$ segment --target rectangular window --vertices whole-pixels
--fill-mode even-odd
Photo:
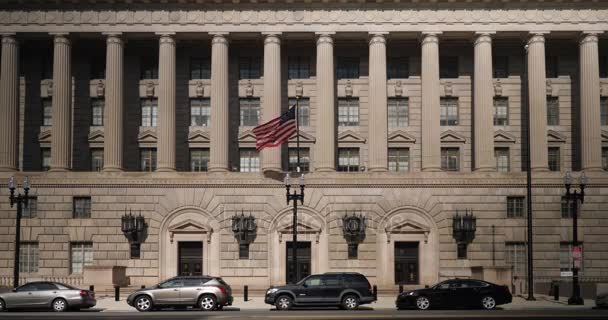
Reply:
[[[239,57],[239,79],[257,79],[261,77],[261,57],[257,56],[249,56],[245,57]]]
[[[560,148],[558,147],[549,147],[548,150],[548,166],[550,171],[560,171],[561,158],[560,155]]]
[[[359,78],[359,64],[360,62],[358,57],[338,57],[337,61],[336,78],[339,79],[355,79]]]
[[[509,172],[510,170],[510,159],[509,148],[495,148],[495,152],[496,166],[498,172]]]
[[[142,57],[142,59],[140,59],[141,63],[141,74],[140,79],[144,80],[151,79],[158,79],[158,62],[159,62],[158,58],[154,57]]]
[[[558,56],[547,56],[545,60],[546,73],[546,77],[549,78],[557,78],[559,75],[559,60]]]
[[[306,56],[288,56],[288,79],[306,79],[310,77],[310,70],[311,68],[310,57]]]
[[[440,126],[449,126],[458,125],[459,120],[458,103],[458,98],[453,98],[442,97],[440,100],[440,106],[441,110],[440,119]]]
[[[410,159],[409,154],[409,148],[388,148],[388,167],[389,171],[394,172],[408,172],[409,170]]]
[[[91,171],[95,172],[99,172],[102,171],[104,164],[104,150],[100,148],[93,148],[95,149],[91,149]]]
[[[604,126],[608,126],[608,97],[602,97],[600,101],[601,125]]]
[[[603,147],[602,150],[602,166],[603,170],[608,171],[608,147]]]
[[[146,127],[156,127],[157,123],[158,109],[158,100],[154,98],[146,98],[141,100],[141,126]]]
[[[409,98],[396,97],[398,98],[388,98],[388,127],[391,128],[406,127],[409,123]]]
[[[345,126],[359,126],[359,98],[338,98],[338,126],[344,127]]]
[[[20,259],[19,264],[19,271],[23,273],[34,273],[38,272],[39,258],[39,247],[38,242],[20,242],[20,251],[19,255]]]
[[[209,149],[190,149],[190,161],[191,171],[196,172],[204,172],[208,170],[209,158]]]
[[[348,246],[348,259],[358,259],[358,244],[356,243],[349,243]]]
[[[42,99],[43,117],[43,126],[52,126],[52,99],[50,98],[44,98]]]
[[[440,56],[440,78],[458,78],[459,74],[459,60],[458,56]]]
[[[548,96],[547,99],[547,125],[555,126],[559,125],[559,101],[558,97],[552,97]]]
[[[309,148],[300,148],[300,172],[309,172],[310,168],[310,155]],[[293,172],[298,172],[297,167],[297,148],[289,148],[288,153],[289,151],[289,166],[288,171]]]
[[[508,97],[494,97],[493,103],[494,107],[494,117],[493,121],[495,126],[504,126],[508,125]]]
[[[37,199],[36,197],[32,197],[30,196],[27,202],[27,206],[23,206],[22,209],[22,218],[36,218],[37,216]]]
[[[513,267],[514,274],[521,276],[526,275],[527,271],[527,246],[525,242],[506,242],[505,245],[505,263]]]
[[[574,210],[576,203],[576,201],[567,201],[566,197],[562,195],[561,200],[561,218],[568,219],[569,219],[573,218]]]
[[[190,80],[199,79],[211,79],[211,62],[209,58],[196,58],[192,57],[190,60]]]
[[[509,75],[509,57],[507,56],[494,56],[493,59],[493,78],[507,78]]]
[[[389,57],[387,60],[387,79],[404,79],[409,77],[409,57]]]
[[[154,148],[143,148],[141,149],[140,150],[140,170],[146,172],[152,172],[156,170],[157,160],[157,150]]]
[[[73,200],[73,218],[91,218],[91,197],[74,197]]]
[[[572,273],[574,261],[572,254],[572,248],[573,246],[571,242],[560,242],[560,272],[561,276],[572,276]],[[582,273],[584,265],[584,251],[583,249],[579,271],[579,275]],[[578,244],[582,249],[583,245],[580,241]]]
[[[41,148],[41,167],[42,171],[46,171],[50,170],[51,162],[51,149],[49,148]]]
[[[92,117],[91,124],[93,126],[103,126],[104,124],[103,119],[104,121],[104,112],[105,100],[102,98],[98,98],[96,99],[91,99],[91,113]]]
[[[239,150],[240,156],[240,172],[260,172],[260,162],[259,153],[254,149],[247,148],[243,148]]]
[[[190,99],[190,108],[191,122],[190,126],[202,126],[206,127],[210,126],[211,109],[210,104],[210,98],[199,98],[197,99]]]
[[[249,244],[245,243],[243,244],[239,244],[239,259],[249,259]]]
[[[93,244],[90,242],[72,242],[70,245],[70,251],[71,266],[70,270],[71,274],[82,274],[85,266],[89,266],[93,265]]]
[[[447,148],[441,148],[441,166],[442,170],[447,171],[460,171],[460,148],[453,148],[449,147]]]
[[[507,218],[523,218],[524,216],[524,207],[525,197],[521,196],[511,196],[507,197]]]
[[[360,164],[359,152],[359,148],[338,148],[338,171],[343,172],[358,172]]]
[[[240,126],[256,126],[259,124],[260,114],[260,98],[239,98],[240,106]]]
[[[298,104],[298,125],[301,126],[309,126],[310,124],[310,99],[308,98],[300,98]],[[289,99],[288,103],[290,107],[296,104],[296,99],[294,98],[289,98]]]

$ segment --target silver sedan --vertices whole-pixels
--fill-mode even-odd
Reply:
[[[51,282],[31,282],[12,290],[12,292],[0,293],[0,311],[11,309],[51,309],[57,312],[62,312],[71,309],[91,308],[97,304],[93,292],[86,290],[81,290],[61,283]]]

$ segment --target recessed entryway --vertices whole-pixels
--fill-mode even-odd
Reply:
[[[186,241],[178,243],[178,275],[183,276],[202,276],[203,256],[203,243],[200,241]]]
[[[395,242],[394,244],[395,268],[394,266],[395,274],[395,284],[419,284],[419,259],[418,261],[419,253],[419,242]]]
[[[311,241],[298,241],[296,253],[297,257],[297,270],[294,274],[293,261],[293,242],[286,242],[286,283],[295,283],[307,276],[311,274]]]

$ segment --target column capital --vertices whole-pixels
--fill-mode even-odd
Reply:
[[[370,36],[369,44],[370,46],[374,44],[385,44],[386,42],[386,35],[388,35],[388,32],[369,32]]]
[[[422,32],[422,41],[421,41],[423,45],[429,43],[437,43],[439,42],[439,38],[438,36],[443,33],[441,32]]]
[[[601,34],[601,32],[597,32],[587,31],[588,32],[583,31],[580,36],[580,39],[579,44],[582,45],[586,43],[597,43],[599,42],[598,37],[599,34]]]
[[[265,35],[264,44],[264,45],[271,44],[275,44],[280,45],[281,41],[279,36],[280,36],[281,33],[277,33],[276,32],[272,33],[261,33]]]
[[[336,32],[324,32],[322,33],[316,33],[316,35],[318,35],[317,41],[316,43],[317,45],[326,43],[327,44],[333,44],[333,39],[332,35],[336,34],[334,33]]]
[[[226,33],[214,33],[213,35],[212,42],[211,40],[212,45],[219,44],[223,44],[227,45],[228,44],[228,40],[226,36],[228,34]]]
[[[2,44],[18,44],[18,42],[15,36],[17,34],[13,33],[0,33]]]
[[[535,43],[544,43],[545,41],[545,35],[550,33],[549,32],[541,31],[540,31],[529,32],[528,37],[527,44],[529,45]]]
[[[492,43],[492,35],[496,33],[497,32],[489,32],[485,31],[483,32],[475,32],[475,37],[474,44],[476,45],[482,43]]]
[[[71,43],[70,39],[68,37],[69,33],[48,33],[54,37],[54,43],[57,44],[61,43],[66,45],[70,45]]]

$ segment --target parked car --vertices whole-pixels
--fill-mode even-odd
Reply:
[[[14,289],[10,292],[0,293],[0,311],[11,309],[51,309],[57,312],[62,312],[71,309],[80,309],[93,307],[97,304],[93,291],[83,290],[62,283],[52,282],[30,282]]]
[[[597,295],[596,298],[595,303],[596,301],[596,307],[599,308],[608,308],[608,292],[604,292]]]
[[[503,286],[480,280],[466,279],[454,279],[441,282],[433,287],[410,291],[399,294],[396,301],[396,305],[398,309],[413,308],[417,308],[421,310],[426,310],[430,308],[453,307],[453,308],[468,307],[481,307],[485,309],[493,309],[498,305],[512,303],[512,296],[507,286]]]
[[[318,275],[311,275],[303,279],[298,283],[284,286],[272,287],[267,290],[265,297],[265,303],[275,305],[278,310],[288,310],[295,306],[299,307],[308,306],[336,306],[344,309],[351,310],[357,309],[359,305],[366,304],[376,301],[370,284],[366,277],[358,273],[326,273]]]
[[[149,288],[143,288],[129,295],[126,302],[141,312],[145,312],[164,307],[179,307],[190,306],[197,307],[205,311],[219,310],[228,305],[232,305],[233,300],[231,287],[219,277],[203,276],[182,276],[175,277]]]

